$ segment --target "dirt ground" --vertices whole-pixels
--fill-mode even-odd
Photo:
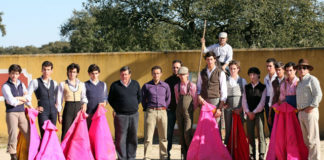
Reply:
[[[0,148],[0,159],[3,160],[10,160],[10,155],[6,153],[6,145],[4,139],[1,139],[0,137],[0,143],[1,141]],[[180,146],[181,145],[175,144],[174,143],[171,152],[171,159],[181,159]],[[159,146],[157,140],[154,140],[154,144],[153,144],[150,156],[150,158],[155,159],[159,159]],[[140,141],[139,139],[139,144],[137,150],[137,155],[136,159],[143,159],[144,155],[144,146],[141,139]],[[321,143],[321,155],[323,158],[324,154],[324,140],[322,140]],[[176,141],[178,140],[174,140]],[[176,143],[178,142],[174,142]]]

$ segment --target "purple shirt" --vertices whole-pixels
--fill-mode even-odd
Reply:
[[[155,107],[153,108],[162,107],[168,107],[169,103],[170,105],[171,98],[171,94],[170,89],[168,84],[162,81],[155,85],[152,79],[151,81],[150,81],[143,85],[142,90],[142,98],[143,96],[142,103],[143,109],[145,112],[147,108],[150,107]]]

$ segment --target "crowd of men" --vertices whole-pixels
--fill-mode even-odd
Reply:
[[[227,33],[221,32],[219,36],[219,43],[205,48],[205,39],[201,39],[205,54],[206,67],[199,72],[197,84],[190,81],[189,76],[189,69],[182,64],[181,60],[173,60],[172,65],[173,74],[164,81],[160,80],[163,73],[161,66],[155,66],[151,68],[152,79],[141,87],[137,81],[131,78],[131,67],[125,66],[120,69],[120,79],[112,83],[108,92],[106,83],[99,80],[100,68],[95,64],[89,65],[88,72],[90,79],[83,83],[77,78],[80,68],[78,64],[73,63],[67,66],[67,79],[59,84],[50,78],[53,71],[53,64],[48,61],[42,62],[42,74],[39,78],[32,80],[27,88],[19,79],[22,69],[18,64],[14,64],[9,67],[9,79],[2,87],[2,92],[5,99],[6,111],[6,119],[9,137],[7,150],[12,159],[16,159],[16,152],[18,128],[28,138],[28,123],[24,113],[24,105],[32,108],[32,94],[35,93],[37,100],[38,120],[41,136],[45,133],[42,127],[45,120],[50,120],[54,125],[58,120],[62,125],[62,140],[80,110],[89,114],[87,121],[89,129],[91,124],[91,118],[100,105],[105,106],[108,102],[113,109],[115,133],[115,143],[118,159],[135,159],[138,140],[137,134],[139,115],[139,104],[142,103],[144,114],[144,159],[149,159],[155,128],[157,127],[160,151],[160,159],[170,159],[174,129],[177,122],[181,152],[185,160],[193,134],[193,112],[202,105],[209,103],[217,107],[214,115],[220,127],[225,126],[224,144],[228,145],[232,128],[232,113],[241,116],[242,123],[246,123],[249,148],[249,159],[256,159],[255,127],[258,131],[259,145],[259,159],[265,159],[267,146],[264,133],[265,119],[271,133],[274,124],[275,110],[271,108],[275,104],[288,103],[296,109],[304,141],[309,151],[308,160],[320,159],[319,116],[318,106],[322,96],[319,80],[309,73],[314,67],[305,59],[300,59],[298,63],[289,62],[284,64],[271,57],[264,62],[268,71],[263,84],[260,80],[260,70],[256,67],[251,67],[248,71],[249,83],[243,78],[239,76],[240,62],[233,59],[232,47],[227,42]]]

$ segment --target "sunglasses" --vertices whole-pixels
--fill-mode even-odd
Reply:
[[[306,66],[300,66],[299,65],[298,70],[300,70],[304,69],[305,70],[309,68]]]

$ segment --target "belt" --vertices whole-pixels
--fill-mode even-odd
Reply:
[[[148,107],[149,109],[158,110],[166,110],[168,108],[164,107]]]
[[[298,112],[304,111],[307,107],[300,109],[298,109]]]

